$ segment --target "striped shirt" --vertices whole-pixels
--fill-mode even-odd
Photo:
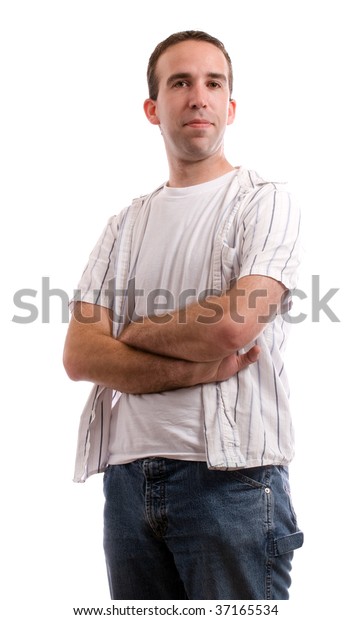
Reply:
[[[256,342],[262,348],[259,361],[226,381],[201,385],[204,414],[204,431],[206,458],[209,469],[232,469],[270,464],[289,464],[294,452],[292,424],[289,403],[289,390],[283,358],[287,340],[289,324],[284,314],[278,314],[274,320],[268,323]],[[224,291],[238,278],[252,274],[272,277],[283,283],[287,289],[293,289],[297,283],[297,270],[299,262],[299,235],[300,215],[298,209],[292,204],[290,195],[281,185],[261,179],[255,172],[241,168],[233,177],[231,202],[219,223],[210,257],[210,277],[213,290]],[[131,262],[131,244],[141,245],[152,199],[160,189],[151,195],[135,200],[130,207],[110,219],[92,253],[79,285],[76,299],[113,308],[115,314],[114,335],[118,336],[128,322],[129,314],[128,284],[133,277],[134,266]],[[119,394],[101,386],[94,386],[81,417],[75,476],[75,481],[84,481],[88,475],[105,470],[109,457],[109,431],[112,413],[118,405]],[[112,296],[111,282],[115,291]]]

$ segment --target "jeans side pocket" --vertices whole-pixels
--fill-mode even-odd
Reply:
[[[294,533],[273,540],[273,551],[275,557],[291,552],[303,546],[304,538],[303,532],[298,531]]]

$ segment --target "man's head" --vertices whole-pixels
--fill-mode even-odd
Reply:
[[[232,169],[224,156],[224,136],[226,127],[234,122],[236,103],[231,97],[232,77],[231,65],[221,43],[209,35],[195,31],[185,32],[171,36],[159,45],[152,55],[149,67],[150,86],[152,95],[144,103],[144,111],[150,123],[159,127],[164,140],[170,171],[169,184],[186,182],[185,166],[194,179],[214,178]],[[195,169],[194,164],[201,165],[204,175],[194,175]]]
[[[197,41],[203,41],[211,44],[217,47],[223,54],[227,62],[228,70],[228,80],[230,96],[231,96],[233,85],[233,76],[231,59],[222,42],[218,39],[202,31],[192,30],[188,30],[186,31],[178,32],[171,35],[157,45],[150,57],[147,72],[147,77],[149,92],[149,98],[155,100],[157,99],[159,90],[159,80],[157,70],[158,61],[161,55],[170,47],[179,43],[190,40]]]

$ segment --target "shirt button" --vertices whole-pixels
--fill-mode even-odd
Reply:
[[[265,493],[269,494],[270,492],[270,488],[266,487],[265,489]]]

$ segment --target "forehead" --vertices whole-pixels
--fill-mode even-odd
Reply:
[[[184,73],[197,74],[202,73],[207,74],[211,72],[222,73],[228,76],[228,66],[226,58],[221,50],[211,43],[204,41],[187,40],[173,45],[166,49],[158,59],[156,67],[156,71],[160,85],[167,80],[170,75],[174,73]]]

